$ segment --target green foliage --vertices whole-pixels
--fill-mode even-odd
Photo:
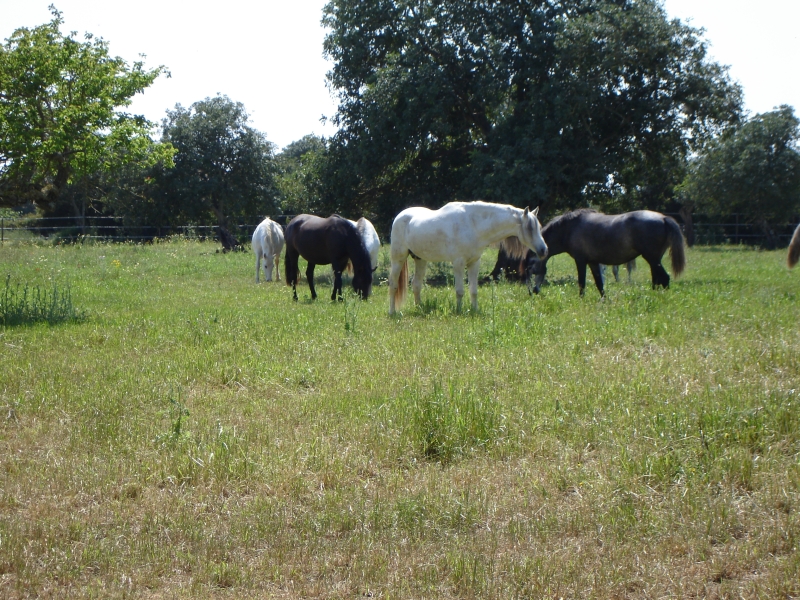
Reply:
[[[367,2],[336,0],[327,6],[324,22],[331,30],[325,42],[326,55],[336,63],[328,78],[339,95],[338,132],[332,139],[326,173],[332,203],[348,198],[361,206],[373,206],[385,221],[409,203],[437,205],[454,198],[481,198],[523,205],[541,205],[548,211],[592,201],[621,206],[662,204],[680,178],[684,157],[722,126],[738,118],[742,91],[731,82],[724,68],[706,59],[706,46],[699,31],[667,17],[659,2],[648,0],[492,3],[478,2]]]
[[[305,213],[314,214],[325,214],[337,212],[348,216],[348,211],[329,210],[322,203],[323,183],[321,177],[321,167],[327,155],[327,144],[325,139],[312,135],[308,135],[286,146],[276,157],[277,170],[276,185],[280,193],[282,212],[288,215]]]
[[[60,12],[51,7],[52,22],[31,29],[19,28],[0,48],[0,203],[14,206],[31,199],[44,203],[55,203],[68,184],[89,174],[111,170],[119,165],[141,163],[150,165],[160,160],[170,165],[173,149],[167,144],[154,143],[150,137],[154,126],[141,116],[131,115],[119,109],[129,106],[133,96],[144,91],[165,70],[163,66],[148,70],[140,60],[129,66],[122,58],[109,56],[108,43],[87,33],[83,42],[75,40],[76,31],[65,37],[60,30],[63,20]]]
[[[275,165],[273,157],[273,145],[259,132],[248,125],[248,116],[243,105],[224,96],[219,96],[194,103],[189,109],[179,106],[168,112],[163,124],[163,140],[176,148],[175,167],[161,166],[154,172],[155,204],[174,220],[204,224],[216,224],[227,229],[232,218],[262,214],[274,214],[278,206],[278,194],[275,184]]]
[[[800,210],[800,152],[797,147],[800,136],[800,122],[791,107],[783,106],[774,111],[756,115],[738,127],[732,128],[716,139],[706,152],[693,161],[681,190],[686,202],[698,211],[721,215],[737,213],[744,215],[752,222],[782,224],[793,221]]]

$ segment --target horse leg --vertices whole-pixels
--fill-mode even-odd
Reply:
[[[308,263],[306,271],[306,275],[308,282],[311,294],[312,300],[315,300],[317,296],[315,289],[313,277],[314,275],[315,264],[311,263]]]
[[[255,281],[257,284],[260,283],[259,279],[260,271],[261,265],[260,267],[261,255],[258,251],[254,254],[256,254],[256,262],[255,277]]]
[[[403,265],[407,259],[407,256],[402,262],[398,261],[392,260],[388,282],[389,290],[389,315],[394,315],[396,311],[396,299],[395,295],[399,286],[399,281]]]
[[[597,288],[602,298],[604,295],[604,270],[600,264],[596,263],[589,263],[589,267],[592,273]]]
[[[577,269],[579,290],[579,295],[582,297],[585,291],[586,277],[586,269],[587,263],[584,261],[580,261],[576,260],[576,265]]]
[[[415,271],[413,279],[412,287],[414,294],[416,306],[421,304],[421,291],[423,284],[427,265],[427,261],[415,258]]]
[[[264,259],[264,271],[265,281],[269,282],[272,281],[272,275],[273,263],[270,256],[265,253],[263,257]]]
[[[480,261],[476,261],[468,266],[468,272],[469,286],[472,308],[473,311],[477,312],[478,304],[478,272],[479,274]],[[520,273],[523,273],[522,269],[520,269]]]
[[[334,301],[337,299],[342,300],[342,271],[338,270],[334,270],[334,282],[331,300]]]
[[[276,275],[276,281],[280,281],[280,254],[276,254],[274,257],[274,267]]]
[[[457,302],[457,312],[461,312],[464,293],[464,274],[466,266],[464,261],[459,259],[453,262],[454,279]]]
[[[651,270],[652,286],[653,290],[662,285],[665,289],[669,287],[670,278],[668,274],[661,264],[660,259],[655,259],[653,260],[648,260]]]
[[[285,272],[287,285],[291,285],[293,292],[293,300],[297,301],[298,299],[296,291],[296,286],[298,278],[298,254],[288,247],[287,247],[285,259]]]
[[[613,265],[612,267],[612,271],[616,282],[619,282],[619,265]]]

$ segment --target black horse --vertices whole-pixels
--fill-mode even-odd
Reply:
[[[657,212],[643,210],[614,215],[606,215],[591,209],[579,209],[555,218],[542,229],[542,235],[549,249],[547,258],[565,252],[574,258],[577,268],[580,295],[584,295],[586,279],[586,267],[589,266],[600,294],[604,295],[601,264],[612,265],[626,264],[640,255],[650,264],[653,289],[658,286],[669,287],[670,277],[661,264],[661,260],[666,250],[670,250],[672,272],[677,277],[685,268],[684,239],[679,226],[673,219]],[[538,292],[546,273],[546,260],[534,263],[533,270],[535,275],[534,292]]]
[[[517,281],[522,283],[529,284],[536,258],[535,253],[529,249],[523,259],[511,258],[502,246],[498,253],[498,257],[494,268],[489,275],[495,282],[499,282],[501,272],[507,281]]]
[[[352,263],[353,273],[352,285],[354,289],[363,299],[367,299],[371,292],[372,276],[370,256],[356,226],[350,221],[336,214],[326,218],[306,214],[302,214],[295,217],[288,225],[285,232],[286,251],[285,258],[285,276],[287,284],[293,287],[293,300],[297,300],[296,286],[299,274],[298,263],[299,255],[307,261],[306,275],[313,300],[317,297],[313,280],[315,266],[331,264],[334,272],[334,284],[331,299],[341,299],[342,291],[342,272],[348,268],[348,262]]]

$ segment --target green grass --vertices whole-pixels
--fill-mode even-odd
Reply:
[[[688,597],[794,597],[800,595],[800,301],[800,273],[786,270],[783,253],[719,247],[689,249],[687,271],[668,291],[651,291],[647,265],[640,259],[633,284],[608,282],[605,301],[591,285],[580,299],[570,258],[558,255],[549,263],[549,284],[534,298],[519,284],[481,285],[478,311],[457,314],[450,267],[435,265],[420,308],[406,303],[401,317],[389,318],[385,280],[388,264],[384,248],[371,300],[330,303],[328,269],[318,268],[319,300],[311,303],[305,281],[298,287],[299,303],[283,283],[255,284],[250,253],[218,254],[212,244],[178,240],[154,245],[12,245],[0,249],[0,275],[32,290],[70,290],[71,305],[81,319],[0,327],[0,597],[113,598],[385,597],[390,598]],[[487,250],[481,272],[489,273],[495,253]]]

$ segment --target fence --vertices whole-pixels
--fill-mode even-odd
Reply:
[[[41,240],[71,242],[79,240],[126,241],[146,242],[175,235],[180,235],[200,239],[217,239],[218,227],[209,225],[130,225],[115,217],[100,216],[80,217],[42,217],[21,216],[17,217],[0,217],[0,245],[10,243]],[[726,222],[712,215],[695,214],[692,218],[696,243],[700,245],[735,244],[762,245],[777,241],[778,245],[787,245],[794,230],[794,225],[776,226],[770,227],[773,233],[771,241],[759,226],[746,221],[742,215],[731,215]],[[240,242],[248,242],[258,223],[264,218],[253,216],[230,226],[231,232]],[[280,215],[271,218],[284,225],[293,215]],[[682,220],[678,214],[671,214],[680,224]]]
[[[79,217],[20,217],[0,217],[0,244],[45,240],[56,242],[72,242],[80,240],[92,240],[114,242],[131,241],[146,242],[178,235],[204,240],[209,239],[218,239],[218,225],[137,225],[125,224],[121,218],[103,216]],[[257,225],[263,220],[263,216],[249,218],[230,226],[231,233],[241,242],[248,241]],[[284,226],[290,216],[281,215],[272,218]]]

